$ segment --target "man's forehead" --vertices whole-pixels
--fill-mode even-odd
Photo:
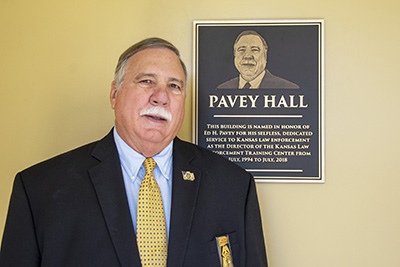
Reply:
[[[251,34],[249,35],[245,35],[241,37],[240,38],[236,44],[236,48],[238,46],[246,46],[250,45],[253,46],[257,46],[261,47],[263,46],[262,41],[260,37],[256,35]]]
[[[171,50],[167,48],[161,47],[150,47],[139,51],[132,55],[128,60],[128,62],[143,61],[160,61],[164,58],[167,58],[175,60],[179,60],[178,56]]]
[[[149,68],[153,70],[155,66],[161,68],[165,71],[170,70],[174,70],[182,73],[184,77],[184,71],[182,66],[180,63],[179,57],[171,50],[167,48],[161,47],[153,47],[151,48],[147,48],[140,51],[130,57],[127,62],[127,73],[134,69],[141,72],[144,71],[146,72],[148,70],[143,70],[143,68],[147,69]],[[170,69],[174,66],[175,68]]]

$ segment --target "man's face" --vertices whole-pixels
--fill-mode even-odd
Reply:
[[[175,53],[166,48],[148,48],[137,53],[128,60],[125,67],[126,72],[120,89],[118,91],[115,82],[113,82],[110,95],[111,105],[115,113],[115,124],[118,133],[125,142],[138,152],[149,158],[158,153],[168,145],[177,134],[183,122],[185,107],[186,87],[185,74],[178,58]]]
[[[241,75],[246,81],[250,81],[257,77],[261,72],[265,69],[267,61],[267,52],[260,38],[256,35],[243,35],[234,46],[234,62],[237,69]]]

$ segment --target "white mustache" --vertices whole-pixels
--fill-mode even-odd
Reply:
[[[162,107],[158,106],[154,106],[150,108],[146,108],[140,111],[140,116],[150,115],[151,116],[160,117],[168,121],[172,121],[172,117],[171,113]]]
[[[242,65],[249,65],[254,66],[256,65],[256,61],[249,59],[244,59],[239,63]]]

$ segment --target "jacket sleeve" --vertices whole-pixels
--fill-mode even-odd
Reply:
[[[20,174],[18,174],[15,179],[13,189],[11,196],[7,218],[3,236],[2,244],[0,254],[0,266],[5,267],[11,266],[14,267],[27,267],[40,266],[40,255],[34,225],[32,212],[27,194]]]
[[[263,267],[268,267],[266,249],[264,242],[263,232],[260,212],[256,189],[254,179],[251,177],[246,206],[246,227],[245,231],[246,235],[246,266]]]

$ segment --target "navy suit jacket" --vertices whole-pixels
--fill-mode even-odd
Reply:
[[[106,137],[99,141],[86,145],[33,166],[17,174],[14,184],[0,255],[0,266],[24,267],[29,266],[91,266],[124,267],[141,266],[134,230],[129,210],[118,153],[113,139],[112,130]],[[228,234],[231,242],[233,260],[235,267],[250,267],[267,266],[267,262],[260,215],[254,180],[251,175],[236,165],[221,157],[204,149],[176,138],[173,147],[173,179],[171,219],[167,266],[214,267],[220,266],[215,237]],[[181,171],[191,171],[195,177],[194,181],[184,180]]]
[[[258,89],[299,89],[300,87],[296,84],[280,77],[274,75],[270,73],[270,71],[266,69],[265,71],[266,71],[265,75],[262,80]],[[236,77],[223,83],[218,86],[217,85],[217,89],[238,89],[239,87],[239,77]]]

